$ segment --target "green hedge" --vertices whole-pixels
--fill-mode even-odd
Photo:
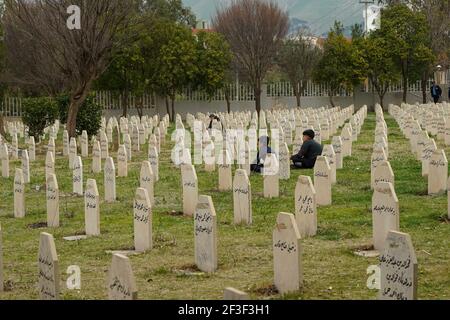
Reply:
[[[94,98],[91,94],[83,104],[80,108],[77,115],[76,130],[77,134],[81,135],[82,131],[86,129],[88,136],[96,135],[101,127],[102,107],[94,102]],[[59,112],[59,118],[62,124],[66,124],[68,115],[68,109],[70,102],[69,96],[64,94],[57,97],[57,100]]]
[[[22,104],[22,120],[25,125],[29,127],[29,135],[34,137],[36,141],[40,141],[40,137],[43,133],[45,128],[53,124],[58,117],[58,106],[55,100],[51,98],[47,97],[41,97],[37,98],[29,98],[23,99]]]

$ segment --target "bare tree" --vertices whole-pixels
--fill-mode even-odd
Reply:
[[[274,2],[270,0],[232,0],[229,6],[218,10],[213,20],[213,28],[224,35],[230,46],[240,70],[245,71],[245,76],[252,86],[254,90],[256,110],[259,113],[261,109],[261,103],[262,83],[267,72],[271,66],[284,38],[288,32],[289,20],[287,13],[281,10],[279,6]]]
[[[287,75],[292,86],[297,103],[297,107],[301,107],[301,97],[304,93],[306,87],[307,81],[311,79],[313,72],[321,57],[321,51],[312,41],[311,37],[304,30],[300,30],[296,36],[286,40],[285,41],[282,46],[277,57],[277,62],[282,71]]]
[[[94,80],[98,78],[109,64],[112,53],[127,42],[131,37],[123,37],[123,33],[131,22],[131,12],[137,2],[132,0],[5,0],[5,12],[3,21],[5,28],[5,41],[10,79],[19,84],[38,87],[52,93],[66,90],[70,96],[70,103],[68,113],[67,128],[71,137],[76,135],[76,119],[79,108],[83,103],[88,95]],[[68,29],[67,22],[70,15],[66,10],[73,5],[80,7],[81,29]]]

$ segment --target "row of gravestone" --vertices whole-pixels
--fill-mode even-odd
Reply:
[[[435,140],[429,137],[427,129],[423,130],[418,120],[416,120],[417,115],[409,105],[402,105],[402,108],[390,104],[389,112],[396,120],[405,136],[410,142],[411,146],[411,150],[416,156],[416,158],[422,162],[422,176],[427,177],[428,181],[428,195],[437,195],[445,193],[448,188],[448,161],[444,149],[438,149]]]

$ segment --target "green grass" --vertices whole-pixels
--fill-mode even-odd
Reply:
[[[160,156],[160,180],[155,186],[156,205],[153,211],[153,227],[154,249],[146,254],[130,257],[136,280],[140,299],[221,299],[224,288],[230,286],[248,292],[252,299],[283,298],[273,292],[272,232],[278,212],[294,212],[294,193],[297,177],[301,174],[312,176],[312,170],[292,171],[290,181],[280,181],[280,199],[263,199],[262,176],[251,176],[253,196],[253,225],[249,227],[233,225],[232,193],[217,192],[218,180],[217,171],[213,174],[206,173],[201,165],[196,167],[199,183],[199,193],[212,196],[218,219],[218,242],[219,270],[213,275],[199,275],[194,266],[194,239],[192,218],[169,214],[182,209],[180,170],[173,167],[170,161],[171,142],[168,138]],[[129,166],[129,178],[116,178],[118,201],[112,205],[101,202],[101,236],[77,242],[65,242],[62,237],[84,232],[84,198],[69,196],[72,190],[71,173],[68,169],[68,160],[59,154],[56,160],[56,172],[62,196],[60,200],[61,227],[56,229],[32,229],[28,225],[46,221],[45,190],[35,191],[35,185],[44,186],[45,146],[37,145],[37,161],[32,164],[32,176],[26,192],[27,218],[19,220],[13,218],[13,178],[7,179],[0,178],[0,220],[3,230],[4,274],[11,290],[0,294],[0,299],[37,299],[37,259],[40,231],[54,234],[60,264],[63,299],[106,299],[106,272],[111,262],[111,256],[104,251],[133,248],[133,227],[132,204],[138,181],[141,160],[146,158],[147,147],[138,155],[134,154],[133,161]],[[370,173],[370,159],[374,140],[375,114],[369,114],[357,142],[353,144],[353,156],[345,159],[344,168],[337,173],[338,184],[333,187],[333,206],[318,208],[318,235],[301,241],[304,251],[303,258],[304,286],[299,293],[283,297],[290,299],[376,299],[377,292],[366,288],[366,269],[377,262],[377,258],[364,258],[352,254],[355,248],[372,244]],[[447,196],[434,197],[426,196],[427,182],[421,175],[421,166],[410,151],[408,142],[401,133],[394,119],[386,115],[389,132],[390,161],[395,174],[395,187],[400,203],[400,228],[411,235],[419,263],[418,299],[450,299],[450,224],[441,220],[447,213]],[[67,290],[65,284],[67,277],[65,271],[69,265],[79,265],[82,273],[82,291]],[[84,183],[89,178],[96,178],[101,198],[103,193],[103,174],[95,175],[90,173],[91,160],[84,159]],[[11,163],[11,174],[20,162]],[[56,145],[61,153],[61,137]]]

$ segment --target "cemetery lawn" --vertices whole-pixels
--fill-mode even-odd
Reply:
[[[378,263],[377,258],[363,258],[352,253],[357,249],[372,245],[372,232],[370,174],[370,159],[374,140],[375,114],[370,112],[357,141],[353,143],[352,157],[344,158],[344,169],[337,171],[338,182],[333,188],[333,206],[318,208],[318,236],[302,240],[304,285],[300,292],[282,297],[275,292],[273,286],[272,232],[278,212],[294,212],[294,193],[297,177],[301,174],[312,176],[312,170],[291,171],[291,179],[287,181],[280,180],[280,199],[264,199],[262,177],[251,175],[253,199],[253,226],[233,226],[233,198],[231,192],[218,193],[218,173],[205,173],[202,166],[196,166],[199,183],[199,193],[212,196],[218,220],[218,272],[210,275],[200,273],[194,266],[194,240],[193,219],[181,216],[182,200],[180,169],[173,167],[170,161],[171,144],[169,135],[160,155],[160,181],[155,184],[156,205],[153,211],[153,229],[154,249],[148,253],[130,257],[137,284],[139,299],[222,299],[224,288],[230,286],[249,293],[251,299],[376,299],[377,291],[367,289],[367,268]],[[57,144],[56,170],[60,191],[60,228],[50,229],[38,224],[46,222],[46,201],[44,177],[46,141],[36,146],[37,161],[31,164],[31,183],[26,188],[26,216],[23,220],[13,219],[13,185],[14,167],[20,167],[20,161],[11,162],[11,179],[0,178],[0,221],[3,231],[4,274],[7,291],[0,294],[0,299],[38,299],[36,286],[38,275],[37,259],[40,232],[48,232],[54,235],[59,260],[61,279],[61,297],[65,299],[107,299],[106,279],[112,256],[106,250],[127,250],[133,248],[133,218],[132,207],[142,161],[146,159],[147,144],[139,155],[134,152],[128,178],[116,178],[118,202],[111,204],[104,203],[103,174],[90,174],[91,158],[83,159],[85,184],[88,178],[96,178],[101,199],[101,236],[75,242],[64,241],[63,237],[84,233],[84,198],[72,196],[72,173],[68,168],[68,159],[62,157],[62,129]],[[386,113],[385,117],[389,130],[389,157],[395,176],[395,188],[400,204],[400,230],[411,235],[418,261],[418,299],[450,299],[450,225],[447,219],[447,196],[427,197],[427,180],[421,176],[421,163],[416,161],[394,119]],[[68,290],[66,269],[73,264],[81,268],[81,290]],[[117,166],[116,152],[112,152],[115,161]],[[446,155],[450,155],[450,148],[446,148]],[[42,187],[37,192],[36,185]]]

